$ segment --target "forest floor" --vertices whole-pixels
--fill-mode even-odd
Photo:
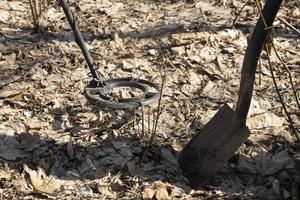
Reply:
[[[134,0],[93,0],[71,1],[70,6],[77,18],[77,22],[99,71],[107,78],[128,77],[143,78],[161,85],[163,73],[165,78],[157,131],[151,146],[146,150],[156,117],[157,103],[144,108],[144,119],[140,108],[134,111],[103,109],[89,104],[83,93],[90,79],[87,74],[86,63],[76,43],[62,9],[55,3],[48,5],[43,17],[43,33],[34,33],[28,0],[0,0],[0,199],[158,199],[292,199],[297,192],[295,188],[296,176],[293,154],[296,138],[291,131],[274,86],[265,53],[263,52],[257,73],[253,97],[247,123],[252,134],[222,169],[202,188],[192,190],[179,167],[177,160],[178,154],[184,146],[211,118],[225,102],[234,108],[238,93],[240,73],[248,37],[258,18],[258,12],[253,1],[248,2],[233,28],[232,23],[244,1],[220,2],[213,0],[197,0],[190,5],[182,1],[172,4],[168,1]],[[282,18],[299,30],[300,11],[296,1],[287,1],[281,8],[274,25],[274,40],[277,50],[289,69],[299,97],[300,85],[300,38],[298,33],[289,28]],[[296,125],[300,125],[299,112],[286,71],[272,50],[271,60],[280,92]],[[132,94],[124,89],[113,93],[124,97]],[[183,40],[182,36],[189,32],[195,32],[194,37]],[[166,55],[163,61],[162,52]]]

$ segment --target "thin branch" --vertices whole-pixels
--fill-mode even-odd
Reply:
[[[268,61],[269,66],[271,74],[275,87],[277,93],[283,108],[290,124],[290,127],[298,142],[300,142],[300,139],[297,131],[293,124],[294,124],[292,119],[287,109],[283,99],[279,91],[279,90],[275,77],[272,65],[270,59],[270,52],[268,47],[266,47],[266,49]]]
[[[261,85],[261,81],[262,71],[262,67],[261,58],[258,59],[259,71],[259,85]]]
[[[300,140],[297,129],[294,127],[294,123],[287,109],[283,99],[279,91],[276,81],[273,69],[271,64],[270,55],[270,49],[268,45],[265,45],[265,49],[267,54],[268,62],[271,74],[275,87],[277,93],[284,110],[290,124],[290,127],[298,142],[300,141]],[[267,26],[265,19],[262,13],[262,9],[258,1],[259,0],[255,0],[256,4],[263,22],[268,35],[267,39],[271,44],[277,57],[281,62],[288,72],[289,73],[290,81],[292,85],[293,91],[294,91],[293,83],[291,77],[289,69],[287,67],[281,58],[276,50],[273,40],[270,33],[271,28]],[[298,99],[296,94],[296,101],[298,105]]]
[[[35,0],[29,0],[30,7],[31,11],[34,24],[35,28],[37,23],[36,20],[36,15],[34,6],[33,1]]]
[[[151,138],[151,135],[153,131],[155,126],[155,118],[156,120],[155,112],[153,112],[152,115],[152,132],[151,131],[149,135]]]
[[[284,67],[288,74],[289,79],[292,89],[294,97],[295,97],[296,103],[298,107],[298,108],[300,112],[300,105],[296,90],[295,89],[293,82],[292,76],[290,71],[283,60],[282,59],[278,53],[277,49],[275,47],[273,40],[273,39],[270,35],[270,41],[273,48],[276,56],[280,61]]]
[[[36,27],[38,30],[39,22],[39,16],[40,14],[38,10],[38,4],[37,0],[33,0],[33,3],[36,15]]]
[[[133,128],[132,129],[134,133],[135,129],[137,123],[136,122],[136,117],[137,119],[136,114],[136,109],[134,109],[133,112],[133,120],[132,121],[133,125],[132,126]]]
[[[243,9],[244,9],[250,0],[247,0],[240,9],[236,15],[233,21],[232,26],[234,26]]]
[[[151,135],[151,126],[150,128],[151,122],[150,121],[151,117],[150,106],[148,108],[148,135]]]
[[[39,0],[39,13],[38,17],[40,18],[42,14],[42,6],[43,0]]]
[[[156,136],[156,132],[159,118],[160,114],[161,107],[162,93],[164,85],[165,77],[166,76],[162,76],[162,80],[161,84],[160,93],[158,104],[156,118],[155,120],[155,115],[153,112],[153,127],[148,144],[144,153],[143,152],[142,160],[145,160],[147,153],[148,155],[149,148],[152,144],[155,136]],[[148,128],[148,129],[150,133],[150,128]],[[149,116],[148,120],[150,118]],[[149,114],[150,116],[150,113]]]
[[[153,128],[150,137],[149,142],[143,155],[142,159],[143,161],[146,157],[146,156],[148,153],[149,148],[152,144],[155,136],[156,136],[158,123],[161,111],[161,103],[162,99],[163,91],[164,86],[166,77],[165,74],[165,58],[164,52],[161,47],[162,58],[163,70],[163,71],[164,72],[160,71],[162,79],[161,85],[160,87],[160,91],[158,105],[157,107],[156,120],[154,116],[155,116],[154,111],[153,113]],[[154,122],[155,120],[155,124]],[[150,116],[150,113],[149,114]],[[149,130],[150,132],[150,129]]]
[[[155,125],[152,132],[149,142],[149,147],[152,144],[153,140],[156,135],[157,127],[160,114],[161,106],[162,95],[165,79],[165,75],[162,75],[162,81],[161,86],[160,95],[158,103],[157,114],[156,113]]]
[[[300,112],[300,104],[298,98],[297,93],[294,86],[292,76],[290,71],[281,57],[278,52],[275,46],[272,35],[270,34],[270,27],[267,27],[267,25],[265,21],[264,16],[262,14],[262,10],[260,5],[256,0],[256,4],[257,6],[264,23],[266,29],[269,29],[268,32],[269,37],[268,38],[268,42],[270,43],[274,50],[276,56],[282,64],[287,72],[288,74],[289,79],[292,89],[295,100],[299,110]],[[266,44],[265,46],[267,46]],[[271,50],[270,48],[269,50]]]
[[[256,0],[256,4],[257,6],[264,23],[264,24],[266,28],[269,32],[268,43],[269,41],[274,50],[276,56],[280,61],[288,73],[289,77],[290,84],[291,84],[294,96],[299,110],[300,112],[300,105],[295,88],[293,82],[290,70],[288,68],[283,60],[279,54],[275,46],[272,35],[270,33],[270,27],[267,27],[267,25],[265,21],[264,17],[262,13],[261,5]],[[269,50],[271,50],[270,48]]]
[[[260,2],[257,0],[255,0],[255,2],[259,12],[259,14],[261,17],[264,24],[265,28],[268,28],[266,21],[262,13],[262,8]]]
[[[139,122],[140,124],[139,118],[135,119],[138,121],[136,121],[137,131],[137,135],[139,135]]]
[[[142,116],[142,131],[141,138],[143,138],[145,134],[145,130],[144,127],[145,127],[144,120],[145,122],[144,117],[144,107],[142,104],[141,108]]]
[[[293,26],[293,25],[289,23],[284,19],[280,17],[278,17],[279,20],[291,29],[300,35],[300,31]]]

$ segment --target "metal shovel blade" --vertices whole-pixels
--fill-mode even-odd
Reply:
[[[237,128],[230,128],[233,118],[234,120],[235,112],[225,103],[214,116],[203,128],[187,145],[181,152],[179,160],[180,166],[189,180],[192,187],[195,188],[199,187],[206,183],[210,178],[214,176],[219,169],[231,158],[234,153],[250,135],[250,132],[247,126],[243,125]],[[237,124],[242,124],[244,123],[239,123],[236,121]]]
[[[185,146],[180,155],[179,159],[180,167],[189,179],[192,187],[199,187],[206,183],[230,158],[233,154],[250,135],[250,132],[246,125],[247,116],[250,106],[255,78],[255,74],[259,57],[261,53],[264,44],[267,38],[267,29],[265,28],[271,26],[283,0],[267,0],[264,6],[262,13],[256,25],[247,47],[245,54],[242,68],[238,100],[236,106],[236,111],[234,111],[225,104],[196,136]]]

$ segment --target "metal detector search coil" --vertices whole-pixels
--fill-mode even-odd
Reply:
[[[160,89],[158,85],[146,80],[141,79],[127,78],[117,78],[115,79],[110,79],[105,81],[106,86],[100,87],[91,87],[87,86],[85,89],[85,93],[88,100],[94,104],[98,104],[102,106],[113,108],[124,109],[131,109],[136,108],[143,105],[148,105],[158,100],[159,98],[159,93]],[[106,94],[113,89],[119,87],[129,87],[139,89],[143,94],[135,97],[129,98],[117,98],[111,97]],[[152,88],[158,92],[150,92],[148,88]]]
[[[129,77],[127,78],[116,78],[112,79],[104,80],[103,75],[99,73],[95,70],[95,65],[93,60],[85,44],[82,36],[76,24],[75,16],[70,10],[68,6],[64,0],[57,0],[58,4],[62,7],[67,18],[74,35],[75,40],[77,44],[80,48],[83,54],[88,66],[90,72],[89,74],[92,78],[89,84],[85,89],[85,96],[91,103],[104,107],[122,109],[133,109],[144,105],[148,105],[158,100],[160,95],[160,87],[156,84],[150,81],[142,79],[137,79]],[[129,98],[117,98],[109,96],[108,93],[115,88],[119,88],[122,87],[126,87],[130,88],[137,89],[143,94]]]

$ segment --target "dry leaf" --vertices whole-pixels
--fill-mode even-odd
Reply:
[[[173,188],[175,188],[171,185],[167,183],[164,183],[160,181],[157,181],[152,184],[152,185],[145,188],[142,194],[144,200],[145,199],[151,199],[155,196],[156,199],[159,200],[170,200],[171,198],[170,194],[171,194]]]
[[[31,118],[30,120],[29,118],[26,124],[27,127],[32,130],[39,130],[43,128],[48,126],[48,123],[47,122],[43,122],[37,119]]]
[[[155,189],[157,190],[156,191],[155,195],[157,200],[170,200],[171,198],[169,195],[168,190],[167,192],[167,188],[163,187],[159,187]]]
[[[30,88],[31,86],[32,85],[28,83],[24,83],[20,85],[19,83],[14,83],[10,84],[4,87],[0,90],[0,99],[3,98],[11,98],[19,94],[24,92]]]
[[[57,193],[60,189],[62,183],[57,179],[53,177],[48,177],[43,169],[39,167],[37,171],[33,170],[32,170],[25,164],[23,164],[23,167],[24,171],[28,173],[30,177],[31,183],[34,189],[38,192],[48,195],[53,196],[55,196],[59,193]]]
[[[117,198],[117,194],[116,192],[112,190],[111,186],[106,183],[102,183],[104,184],[99,184],[98,187],[99,192],[102,192],[100,193],[110,198],[115,199]]]
[[[201,81],[202,83],[201,79],[200,75],[199,75],[196,73],[192,71],[189,73],[188,79],[191,85],[195,86],[197,85],[201,85]]]
[[[0,15],[0,22],[5,23],[7,23],[7,21],[9,18],[9,12],[5,10],[1,10]]]
[[[223,88],[224,83],[222,82],[214,83],[216,82],[209,81],[203,89],[201,95],[215,99],[221,99],[223,97],[224,93],[224,88]]]
[[[273,113],[269,112],[267,112],[265,113],[260,114],[250,117],[247,121],[247,126],[248,126],[253,129],[274,128],[282,127],[285,120],[285,118],[283,117],[279,117]]]
[[[196,42],[206,43],[210,34],[207,32],[194,32],[190,33],[181,33],[171,34],[170,39],[173,44],[178,45],[185,45],[190,44]]]
[[[142,193],[142,195],[143,199],[148,200],[152,199],[154,197],[155,193],[156,192],[152,189],[154,188],[148,187],[147,188],[146,187]]]

